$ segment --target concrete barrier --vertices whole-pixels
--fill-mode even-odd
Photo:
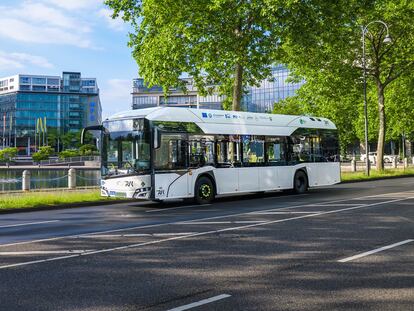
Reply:
[[[28,170],[24,170],[22,176],[22,190],[25,191],[30,191],[30,190],[31,172]]]
[[[72,168],[70,168],[68,172],[68,188],[71,189],[75,189],[76,187],[76,169]]]

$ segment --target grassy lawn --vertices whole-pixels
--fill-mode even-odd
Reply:
[[[375,170],[371,170],[370,172],[370,176],[366,176],[364,172],[341,172],[341,180],[344,181],[355,181],[364,180],[377,179],[394,177],[405,176],[414,176],[414,168],[410,168],[406,169],[387,169],[382,172],[379,172]]]
[[[45,206],[56,206],[75,203],[90,202],[99,202],[116,199],[100,197],[100,190],[88,190],[86,191],[67,191],[45,192],[35,192],[8,194],[0,195],[0,209],[14,209]]]

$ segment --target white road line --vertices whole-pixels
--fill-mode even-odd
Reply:
[[[414,241],[413,239],[409,239],[403,241],[386,246],[369,251],[355,255],[355,256],[348,257],[337,261],[343,263],[347,262],[364,257],[368,256],[372,254],[380,252],[386,250],[405,244],[409,243]]]
[[[366,203],[318,203],[320,204],[316,203],[318,204],[309,204],[308,206],[325,207],[345,206],[352,206],[363,205]]]
[[[93,235],[84,235],[78,237],[80,238],[104,238],[123,237],[143,237],[162,236],[183,236],[193,234],[197,232],[184,232],[182,233],[153,233],[149,234],[144,233],[136,234],[113,234]]]
[[[24,223],[8,225],[4,225],[0,226],[0,228],[5,228],[16,227],[30,225],[44,224],[49,223],[59,222],[61,220],[50,220],[48,221],[32,222],[28,223]]]
[[[148,213],[155,212],[165,211],[169,211],[173,210],[187,208],[198,207],[209,206],[213,204],[201,204],[199,205],[190,205],[182,206],[171,208],[164,208],[151,210],[147,210],[144,212]]]
[[[295,214],[307,214],[320,213],[323,211],[318,211],[300,212],[296,212],[284,211],[280,212],[276,211],[262,212],[258,211],[260,212],[253,212],[250,214],[255,215],[272,215]]]
[[[186,222],[178,222],[174,224],[179,225],[200,225],[219,224],[239,224],[258,223],[263,223],[267,221],[213,221],[209,222],[209,221],[204,222],[194,221],[188,221]]]
[[[4,252],[0,252],[0,256],[4,256],[23,255],[39,255],[58,254],[78,254],[88,252],[94,251],[92,250],[57,250],[55,251],[24,251]]]
[[[190,309],[203,305],[210,303],[227,298],[231,297],[231,295],[226,294],[222,294],[217,296],[216,296],[196,302],[178,307],[172,309],[166,310],[169,311],[182,311]]]
[[[145,225],[130,227],[122,228],[91,232],[80,234],[61,236],[34,240],[17,242],[4,244],[0,244],[0,248],[3,247],[30,244],[58,240],[70,238],[78,238],[84,235],[90,235],[128,231],[139,229],[150,228],[175,224],[178,222],[169,222],[165,223],[162,223],[150,225]],[[248,215],[258,211],[253,211],[251,212],[236,213],[218,216],[214,216],[195,219],[187,221],[198,221],[215,219],[226,218],[243,215]],[[259,210],[263,212],[268,211],[275,211],[279,210],[292,209],[304,207],[308,207],[311,203],[309,204],[304,204],[273,208],[269,209]],[[373,197],[371,196],[365,196],[352,199],[345,199],[330,201],[324,201],[320,203],[332,204],[332,203],[348,201],[353,200],[359,200],[368,197]],[[406,192],[411,194],[412,191],[407,191]],[[410,197],[405,199],[410,199],[414,198],[414,197]]]
[[[374,203],[361,206],[345,208],[314,214],[310,214],[288,218],[247,225],[227,228],[196,233],[190,235],[182,236],[177,236],[169,238],[158,240],[126,245],[121,246],[112,248],[96,250],[96,251],[87,252],[75,255],[51,258],[43,260],[32,261],[0,266],[0,269],[22,266],[51,261],[61,260],[75,257],[92,255],[97,254],[110,252],[120,250],[125,250],[138,247],[157,244],[169,241],[178,240],[187,238],[207,235],[230,231],[240,230],[250,228],[267,225],[269,224],[280,223],[295,220],[319,216],[324,215],[332,214],[374,206],[397,202],[406,200],[410,199],[414,199],[414,197],[410,197],[408,198],[398,199],[381,202]]]

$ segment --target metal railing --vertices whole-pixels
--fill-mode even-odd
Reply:
[[[61,159],[57,158],[56,159],[42,160],[39,164],[44,166],[58,164],[67,164],[83,162],[87,161],[96,162],[100,162],[102,157],[98,156],[76,156],[78,157],[73,157]]]

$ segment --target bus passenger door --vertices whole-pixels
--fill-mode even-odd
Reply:
[[[156,199],[181,198],[188,196],[188,184],[187,153],[186,149],[187,145],[186,140],[186,136],[182,134],[162,134],[160,148],[156,149],[155,154],[155,167],[156,171],[155,180],[155,195]]]

